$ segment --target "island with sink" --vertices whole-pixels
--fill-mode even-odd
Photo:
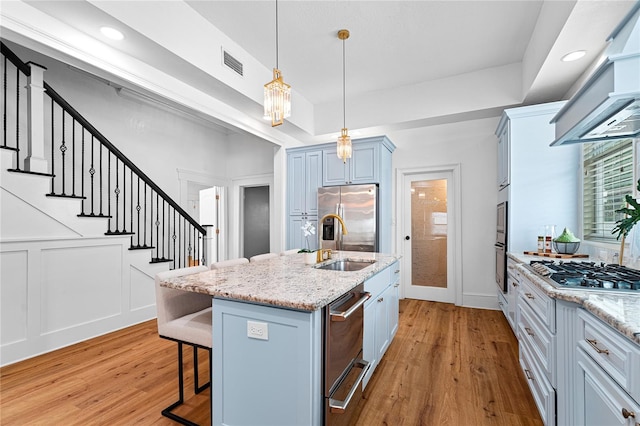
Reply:
[[[257,424],[300,425],[319,425],[337,414],[336,423],[341,422],[340,415],[357,405],[357,397],[397,331],[399,270],[397,257],[392,255],[360,252],[333,252],[331,259],[312,265],[305,264],[301,253],[169,279],[161,282],[162,286],[212,295],[213,301],[213,425],[244,425]],[[354,364],[354,373],[335,380],[329,376],[332,360],[350,358],[345,362]],[[347,331],[348,318],[357,308],[360,313],[352,315],[362,323],[359,331]],[[357,342],[348,341],[346,336],[352,336]],[[336,313],[339,307],[346,312]]]

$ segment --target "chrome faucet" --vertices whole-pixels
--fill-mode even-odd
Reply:
[[[323,216],[319,221],[319,225],[321,226],[326,218],[332,217],[338,219],[342,227],[343,231],[343,235],[348,234],[347,228],[342,218],[336,214],[330,213]],[[318,236],[318,241],[317,262],[321,262],[323,259],[323,254],[326,250],[322,249],[322,233],[319,229]]]

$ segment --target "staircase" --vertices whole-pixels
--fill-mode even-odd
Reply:
[[[2,214],[0,220],[1,302],[0,365],[4,365],[156,317],[153,281],[156,272],[207,263],[205,239],[206,231],[112,143],[44,81],[44,69],[36,64],[22,62],[5,44],[1,42],[3,91],[2,98],[3,133],[0,148],[0,206]]]

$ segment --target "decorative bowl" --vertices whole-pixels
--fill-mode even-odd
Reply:
[[[580,245],[580,242],[561,242],[553,241],[553,245],[557,253],[562,254],[572,254],[576,253]]]

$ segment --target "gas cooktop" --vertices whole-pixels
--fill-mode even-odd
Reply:
[[[567,289],[589,290],[635,292],[640,293],[640,271],[616,264],[611,264],[581,261],[568,261],[535,260],[530,262],[530,268],[543,277],[548,277],[551,284],[558,288]]]

